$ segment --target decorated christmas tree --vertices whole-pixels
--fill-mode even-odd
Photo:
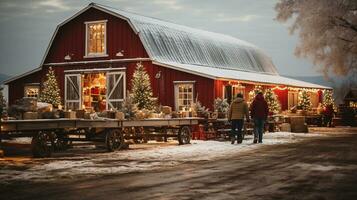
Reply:
[[[137,105],[138,109],[146,109],[151,110],[154,108],[155,104],[149,76],[146,71],[142,63],[137,63],[136,69],[133,75],[132,84],[131,82],[132,86],[131,94],[133,99],[133,103]]]
[[[6,101],[3,94],[3,89],[4,88],[0,87],[0,117],[1,117],[3,116],[6,109]]]
[[[298,100],[299,100],[298,104],[298,108],[299,108],[305,111],[311,109],[311,103],[310,96],[306,90],[301,90],[299,93]]]
[[[45,82],[43,82],[42,86],[42,90],[40,96],[40,101],[43,102],[52,104],[54,107],[58,107],[58,105],[61,105],[60,89],[59,89],[56,76],[53,69],[50,67],[47,74],[46,73],[46,78]]]
[[[279,101],[276,95],[272,90],[273,89],[267,89],[264,94],[265,99],[267,102],[269,109],[269,111],[275,114],[279,113],[281,109],[281,106]]]
[[[249,92],[249,100],[248,102],[250,105],[251,101],[252,103],[255,97],[259,92],[263,92],[263,90],[262,86],[258,85],[255,85],[254,89]]]
[[[332,95],[332,91],[330,90],[324,90],[323,95],[323,106],[332,105],[334,105],[334,100]]]

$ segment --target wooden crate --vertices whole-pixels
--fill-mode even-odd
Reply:
[[[27,112],[23,113],[23,119],[26,120],[34,119],[38,119],[38,113],[36,112]]]
[[[115,115],[115,119],[122,120],[126,119],[125,118],[125,114],[122,112],[116,112]]]
[[[64,118],[72,119],[76,119],[76,112],[74,111],[64,111]]]

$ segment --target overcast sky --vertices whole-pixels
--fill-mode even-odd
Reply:
[[[252,43],[261,48],[271,57],[280,74],[284,75],[303,76],[317,75],[312,63],[307,60],[299,59],[294,56],[294,49],[298,41],[298,37],[289,35],[287,25],[281,24],[274,20],[276,13],[274,9],[277,0],[160,0],[98,0],[94,2],[162,19],[164,19],[175,23],[205,30],[227,34]],[[92,1],[83,0],[0,0],[0,72],[9,75],[20,74],[37,67],[40,63],[46,48],[53,33],[57,25]]]

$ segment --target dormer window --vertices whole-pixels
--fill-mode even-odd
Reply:
[[[99,21],[85,22],[86,28],[86,53],[85,57],[96,57],[107,56],[106,37],[107,28],[106,27],[107,20],[102,20],[104,21]]]

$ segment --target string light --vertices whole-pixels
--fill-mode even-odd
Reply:
[[[274,86],[276,87],[272,88],[272,90],[286,90],[289,88],[287,87],[282,87],[282,88],[278,86]]]
[[[320,91],[320,89],[308,88],[300,88],[292,87],[288,87],[288,90],[295,91],[302,91],[311,92],[318,93],[316,92]]]

